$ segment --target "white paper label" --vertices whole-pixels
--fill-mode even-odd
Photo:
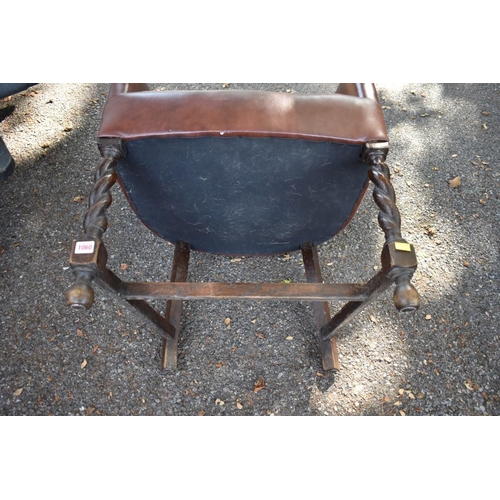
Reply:
[[[77,242],[76,243],[75,250],[74,254],[92,254],[94,251],[95,246],[95,242],[93,241],[79,241]]]

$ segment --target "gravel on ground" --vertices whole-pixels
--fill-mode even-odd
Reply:
[[[132,311],[100,289],[96,289],[96,303],[89,311],[76,312],[65,305],[65,292],[74,280],[68,261],[72,239],[80,233],[95,168],[99,160],[96,135],[109,84],[40,84],[1,102],[0,109],[13,105],[14,111],[0,123],[0,133],[17,163],[14,173],[0,187],[0,415],[228,415],[355,416],[500,415],[499,199],[500,189],[500,84],[377,84],[392,146],[387,161],[392,171],[404,237],[416,246],[419,265],[413,281],[421,295],[422,307],[414,315],[399,315],[388,291],[338,334],[341,370],[333,375],[322,371],[311,305],[298,302],[187,302],[183,313],[178,372],[170,374],[159,371],[160,335]],[[136,218],[116,185],[104,240],[109,253],[109,267],[129,279],[168,280],[174,247],[150,233]],[[369,279],[378,265],[384,238],[377,222],[377,208],[368,194],[347,229],[319,248],[324,278],[328,282],[357,282]],[[190,269],[191,280],[263,281],[304,280],[300,254],[240,259],[196,253]],[[155,84],[155,88],[165,90],[243,88],[303,93],[331,93],[337,84],[276,84]]]

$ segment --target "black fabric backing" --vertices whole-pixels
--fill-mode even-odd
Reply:
[[[308,241],[318,244],[330,239],[345,225],[359,202],[367,182],[367,165],[359,159],[361,147],[334,143],[278,138],[201,137],[197,138],[148,138],[125,142],[127,156],[118,163],[117,172],[130,203],[140,219],[155,233],[173,243],[180,240],[190,243],[194,250],[225,254],[242,255],[283,253],[300,249],[300,245]]]

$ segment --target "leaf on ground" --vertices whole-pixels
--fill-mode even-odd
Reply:
[[[377,323],[378,322],[374,315],[370,315],[370,319],[373,323]]]
[[[83,337],[84,335],[82,331],[83,330],[77,329],[77,336],[79,337]]]
[[[451,188],[458,188],[461,184],[461,177],[459,176],[456,177],[448,181]]]
[[[22,393],[24,389],[22,388],[17,389],[16,391],[14,391],[13,395],[16,396],[20,396]]]
[[[126,270],[128,268],[128,264],[124,263],[123,262],[120,266],[120,270]]]
[[[78,203],[81,203],[85,198],[85,196],[80,195],[75,197],[74,196],[73,201],[74,201]]]
[[[257,381],[255,382],[253,392],[256,393],[265,388],[266,386],[263,377],[259,377]]]
[[[261,332],[255,332],[255,334],[258,338],[263,339],[265,338],[265,335]]]
[[[224,322],[226,326],[229,326],[231,321],[232,320],[228,317],[226,318],[225,318]]]
[[[469,378],[465,383],[465,385],[467,388],[468,389],[475,392],[479,390],[479,386],[476,382],[472,382],[471,378],[470,380]]]
[[[293,336],[288,336],[287,335],[286,340],[293,340]]]
[[[87,361],[88,360],[84,359],[81,365],[81,367],[82,369],[86,367],[87,365]]]

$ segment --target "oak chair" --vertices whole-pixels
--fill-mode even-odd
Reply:
[[[160,329],[162,336],[161,369],[176,370],[182,304],[184,300],[212,299],[253,300],[299,300],[311,302],[317,327],[324,370],[339,370],[335,333],[395,282],[394,303],[399,311],[415,311],[419,306],[419,295],[410,282],[417,265],[414,247],[402,238],[400,217],[386,159],[389,138],[374,84],[342,83],[333,95],[312,95],[240,90],[166,92],[150,91],[146,84],[112,84],[103,112],[97,140],[102,159],[97,169],[83,228],[84,234],[73,242],[70,261],[77,281],[67,291],[67,304],[74,308],[89,309],[94,301],[93,282],[125,300]],[[117,179],[136,215],[151,231],[175,245],[171,282],[124,282],[107,267],[107,259],[102,237],[107,227],[106,210],[111,202],[110,189]],[[373,196],[379,211],[378,221],[385,235],[381,269],[367,283],[327,284],[322,281],[317,246],[344,229],[355,213],[370,182],[374,185]],[[188,265],[191,251],[233,255],[266,255],[302,251],[306,283],[193,283],[188,281]],[[166,312],[162,315],[148,303],[147,299],[166,299]],[[336,300],[348,302],[331,317],[328,303]]]

